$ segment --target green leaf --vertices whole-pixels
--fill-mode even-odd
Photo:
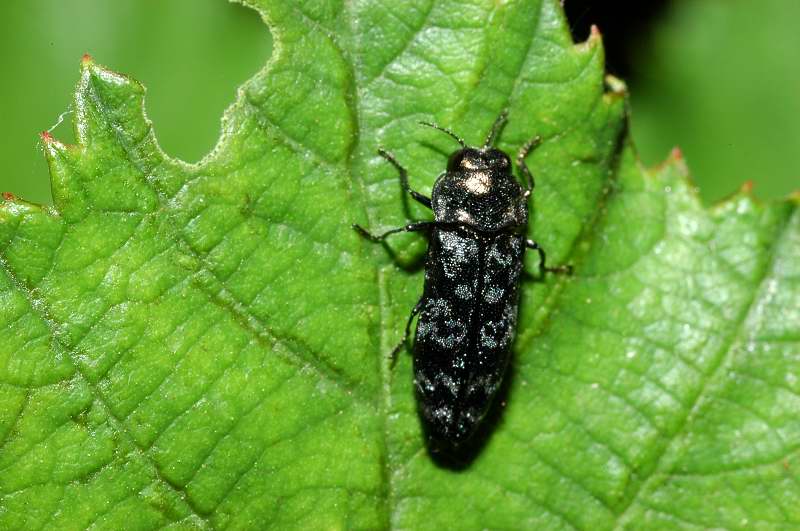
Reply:
[[[76,95],[76,146],[43,136],[56,202],[52,210],[9,197],[0,209],[0,528],[449,528],[780,527],[800,522],[798,481],[800,340],[800,215],[795,200],[763,206],[742,192],[709,211],[700,205],[678,154],[652,172],[641,167],[626,137],[624,89],[615,79],[605,92],[600,37],[574,46],[558,2],[298,3],[254,1],[273,32],[276,49],[266,68],[245,84],[223,120],[223,134],[215,150],[198,165],[187,165],[162,153],[143,111],[142,86],[85,58]],[[411,267],[425,250],[422,237],[404,234],[391,243],[397,257],[357,237],[349,224],[366,223],[374,230],[400,225],[407,219],[395,170],[375,154],[384,145],[410,170],[414,187],[427,192],[454,145],[445,135],[418,127],[418,119],[435,119],[477,143],[504,107],[511,115],[499,145],[512,152],[536,133],[545,141],[528,160],[538,176],[530,230],[555,263],[573,263],[576,274],[525,282],[510,387],[483,447],[462,467],[445,466],[426,452],[415,409],[408,355],[392,370],[387,357],[421,288],[422,272]]]

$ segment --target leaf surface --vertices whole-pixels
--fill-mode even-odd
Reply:
[[[198,165],[187,165],[161,152],[143,109],[142,85],[84,59],[76,95],[76,146],[44,136],[55,205],[52,210],[9,197],[0,207],[0,376],[0,528],[108,528],[507,528],[724,527],[789,525],[800,520],[798,483],[800,336],[800,220],[796,200],[762,206],[744,191],[709,211],[700,205],[678,154],[652,172],[641,167],[625,134],[625,92],[617,81],[605,90],[600,37],[573,45],[558,2],[307,2],[295,4],[253,1],[274,33],[274,54],[266,68],[245,84],[223,120],[223,134],[215,150]],[[446,136],[416,124],[433,118],[478,144],[502,109],[511,111],[499,145],[511,153],[536,133],[545,141],[527,160],[538,176],[530,230],[555,263],[573,263],[575,275],[525,281],[510,385],[473,460],[458,469],[427,453],[415,409],[408,355],[392,370],[387,357],[421,291],[424,238],[401,234],[387,250],[358,238],[349,225],[358,222],[380,231],[426,215],[416,204],[404,207],[395,170],[375,153],[383,145],[409,168],[413,186],[426,193],[454,146]]]

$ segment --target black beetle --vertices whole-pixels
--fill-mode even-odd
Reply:
[[[394,358],[407,340],[414,317],[419,314],[413,350],[415,385],[421,414],[432,442],[457,447],[473,435],[489,408],[500,386],[509,361],[518,312],[519,284],[526,247],[539,252],[541,272],[570,272],[570,266],[548,268],[544,251],[537,243],[525,237],[528,219],[527,201],[534,188],[534,179],[523,159],[541,140],[536,136],[521,148],[516,161],[528,185],[523,189],[513,176],[510,157],[493,145],[508,115],[504,111],[494,123],[482,147],[471,147],[451,131],[432,123],[420,122],[452,136],[462,147],[450,155],[446,171],[437,178],[430,199],[410,188],[406,171],[391,154],[381,149],[378,153],[397,168],[403,189],[420,203],[433,210],[434,221],[415,222],[375,236],[357,224],[352,227],[372,241],[381,242],[389,235],[400,232],[429,231],[430,239],[426,260],[424,293],[409,317],[403,339],[393,353]]]

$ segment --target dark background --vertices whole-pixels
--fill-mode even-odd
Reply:
[[[676,144],[682,148],[704,200],[712,203],[737,189],[745,180],[753,180],[757,196],[774,199],[800,189],[800,102],[800,1],[787,0],[653,0],[640,2],[565,0],[564,5],[575,40],[584,41],[595,23],[604,37],[608,72],[627,81],[631,95],[632,134],[645,164],[659,163]],[[212,148],[217,138],[221,113],[234,99],[236,87],[265,64],[271,49],[270,35],[254,11],[219,0],[12,0],[0,4],[0,43],[5,54],[3,81],[0,85],[0,121],[5,129],[0,149],[0,189],[36,202],[50,202],[47,171],[37,133],[52,127],[70,106],[81,54],[89,52],[102,64],[135,77],[148,88],[147,111],[154,122],[161,145],[169,153],[187,161],[197,161]],[[52,133],[65,143],[73,140],[70,114]]]
[[[583,41],[588,38],[591,26],[595,25],[601,30],[606,53],[606,68],[608,73],[624,79],[628,78],[635,69],[634,64],[638,58],[636,51],[643,43],[648,42],[653,29],[665,16],[670,2],[666,0],[649,0],[637,2],[610,0],[603,1],[593,0],[567,0],[562,3],[568,19],[573,38],[576,42]]]

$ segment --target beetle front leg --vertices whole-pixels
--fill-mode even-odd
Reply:
[[[387,231],[379,235],[374,235],[358,224],[353,224],[352,228],[358,232],[364,237],[374,242],[379,243],[383,242],[388,236],[401,232],[412,232],[426,230],[436,224],[436,222],[417,222],[393,229]]]
[[[392,154],[381,148],[378,151],[379,155],[395,166],[398,171],[403,189],[408,193],[417,201],[430,209],[432,206],[430,198],[412,189],[409,184],[407,170],[403,167],[399,163]]]
[[[540,260],[540,274],[542,275],[547,272],[566,274],[572,274],[573,270],[573,266],[568,264],[550,268],[546,266],[546,256],[545,252],[537,242],[527,239],[525,242],[527,247],[538,252]]]
[[[533,176],[526,163],[525,160],[528,154],[540,144],[542,140],[540,136],[535,136],[519,149],[516,162],[526,181],[526,189],[524,194],[526,198],[532,194],[535,184]]]

